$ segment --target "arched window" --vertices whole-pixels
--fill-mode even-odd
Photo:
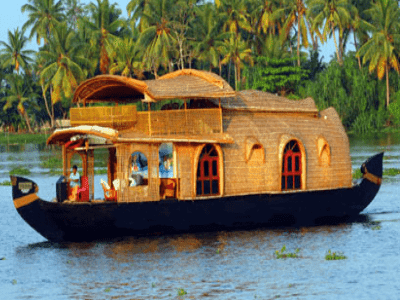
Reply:
[[[132,152],[131,159],[130,167],[129,182],[130,186],[148,185],[148,164],[147,157],[141,152],[137,151],[133,153]]]
[[[220,194],[219,185],[220,176],[219,173],[219,159],[217,151],[213,145],[205,145],[200,155],[198,163],[197,172],[196,192],[197,196],[207,196],[218,195]]]
[[[173,144],[171,143],[164,143],[160,145],[159,150],[159,159],[160,163],[159,168],[159,177],[162,178],[170,178],[174,177],[174,175],[173,168],[174,170],[173,161]]]
[[[245,158],[246,162],[250,165],[262,165],[265,161],[264,148],[262,145],[256,138],[252,137],[247,137],[245,143]]]
[[[318,151],[318,155],[319,161],[321,166],[325,166],[325,167],[330,165],[330,162],[331,156],[329,144],[327,142],[324,138],[320,137],[317,142]]]
[[[298,143],[294,140],[290,140],[286,145],[284,149],[282,165],[282,190],[301,189],[302,162],[301,152]]]

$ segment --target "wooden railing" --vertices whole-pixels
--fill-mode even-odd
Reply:
[[[218,133],[222,133],[222,114],[220,109],[189,109],[187,110],[173,110],[163,111],[141,112],[138,113],[138,119],[137,128],[146,133],[152,136],[187,135],[197,135]]]
[[[96,125],[106,127],[110,127],[116,129],[121,129],[130,128],[134,126],[137,122],[137,117],[136,106],[122,106],[108,107],[102,106],[104,107],[95,107],[73,108],[70,109],[70,114],[71,126],[88,125]]]
[[[71,108],[70,113],[71,126],[88,125],[95,125],[114,128],[115,129],[127,129],[131,128],[138,132],[142,132],[148,135],[153,136],[186,135],[198,135],[218,133],[222,133],[222,113],[220,108],[206,109],[168,110],[159,111],[141,112],[136,112],[136,106],[116,106],[114,107],[97,107]]]

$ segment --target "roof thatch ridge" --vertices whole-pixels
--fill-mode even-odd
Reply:
[[[157,80],[169,79],[184,75],[195,76],[215,85],[222,89],[224,87],[224,83],[226,82],[223,78],[216,74],[210,72],[193,69],[181,69],[183,70],[178,70],[164,75],[158,78]]]
[[[227,109],[242,110],[255,110],[259,111],[282,112],[317,112],[318,110],[313,99],[310,97],[300,100],[291,100],[287,98],[270,93],[257,90],[244,90],[236,93],[236,97],[227,98],[222,100],[221,104],[223,108]]]

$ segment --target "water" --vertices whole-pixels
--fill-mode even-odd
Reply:
[[[10,187],[0,186],[2,209],[0,224],[1,231],[0,258],[0,299],[279,299],[399,299],[400,282],[397,278],[400,274],[400,225],[399,176],[385,177],[380,191],[375,199],[363,213],[364,220],[333,226],[275,229],[268,228],[196,234],[184,234],[167,236],[129,237],[106,241],[62,244],[50,243],[28,226],[19,216],[12,204]],[[29,166],[34,172],[29,176],[39,184],[39,196],[47,199],[55,193],[55,182],[57,177],[43,174],[39,160],[49,152],[43,146],[29,145],[22,149],[2,149],[0,156],[0,181],[7,180],[8,170],[13,166]],[[386,135],[365,139],[351,138],[351,151],[353,167],[357,169],[368,156],[385,150],[384,168],[400,168],[400,135]],[[299,258],[275,259],[275,251],[281,249],[284,244],[289,253],[300,247]],[[328,250],[341,252],[348,257],[344,260],[328,261],[324,259]],[[102,192],[100,188],[94,192],[100,196]]]

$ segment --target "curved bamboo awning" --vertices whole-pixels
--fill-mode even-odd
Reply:
[[[118,136],[118,131],[110,128],[105,127],[95,126],[82,125],[75,127],[71,128],[59,129],[55,130],[53,134],[47,139],[47,144],[62,144],[67,142],[73,137],[77,135],[85,135],[99,137],[104,138],[111,141],[115,140]]]
[[[235,97],[236,93],[228,83],[221,77],[210,72],[188,69],[183,69],[165,75],[155,80],[147,80],[143,81],[116,75],[100,75],[85,81],[78,87],[74,95],[73,102],[78,102],[83,103],[104,101],[125,102],[134,102],[144,100],[148,102],[153,101],[159,101],[165,99],[201,99],[218,98]]]

